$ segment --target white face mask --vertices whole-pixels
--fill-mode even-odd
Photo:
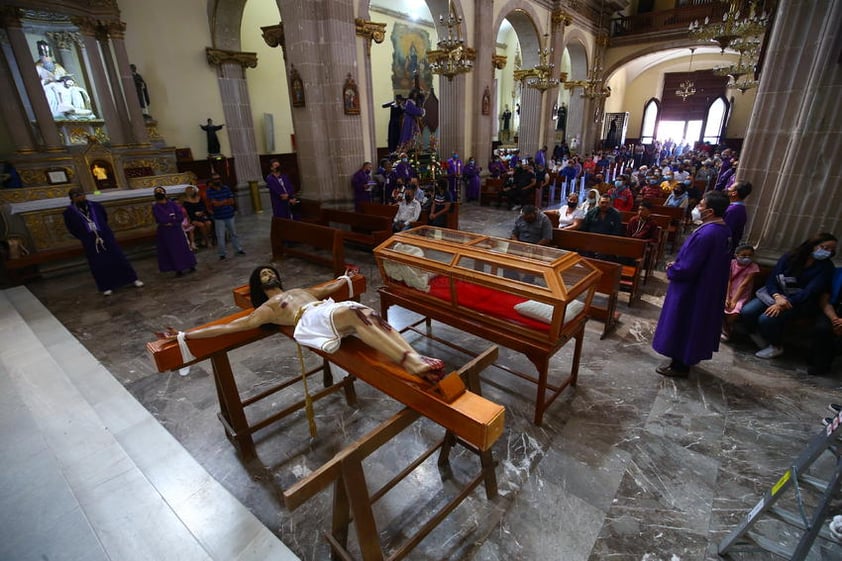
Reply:
[[[694,207],[691,212],[691,218],[693,222],[699,222],[703,221],[701,211],[698,207]]]

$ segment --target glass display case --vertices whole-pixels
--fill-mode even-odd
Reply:
[[[544,340],[557,340],[567,327],[586,314],[600,273],[594,266],[576,253],[549,247],[489,236],[428,226],[422,226],[393,236],[375,249],[375,256],[383,281],[389,290],[407,293],[433,304],[450,306],[455,312],[487,322],[507,322],[522,335]]]

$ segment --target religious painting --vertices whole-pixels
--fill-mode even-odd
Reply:
[[[302,80],[299,73],[295,67],[291,65],[289,73],[290,95],[291,103],[293,107],[305,107],[305,94]]]
[[[423,29],[396,22],[392,29],[391,38],[393,47],[392,80],[394,92],[406,95],[415,85],[416,74],[420,88],[425,91],[431,91],[433,83],[433,76],[427,58],[427,53],[431,48],[429,32]]]
[[[360,115],[360,104],[358,88],[351,74],[349,73],[343,86],[342,94],[343,98],[344,113],[347,115]]]
[[[482,98],[481,105],[481,109],[482,115],[490,115],[491,98],[490,94],[490,90],[488,86],[486,86]]]

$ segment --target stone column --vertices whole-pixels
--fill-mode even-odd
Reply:
[[[805,0],[781,0],[778,4],[774,27],[768,40],[757,94],[739,163],[737,179],[751,181],[755,189],[747,201],[750,219],[746,235],[750,242],[758,245],[760,256],[775,259],[819,231],[830,231],[841,237],[842,177],[840,166],[842,159],[842,122],[839,111],[842,94],[842,67],[839,56],[839,23],[842,19],[842,3]]]
[[[55,44],[60,54],[59,60],[67,72],[72,75],[79,86],[84,85],[79,78],[83,74],[78,63],[78,57],[74,55],[81,43],[81,39],[78,33],[65,31],[59,32],[48,32],[47,35]]]
[[[350,0],[336,0],[329,2],[313,2],[309,0],[291,0],[279,4],[284,27],[264,28],[264,38],[270,46],[283,45],[285,62],[288,72],[292,64],[298,71],[306,91],[306,106],[291,108],[296,139],[298,164],[303,188],[307,197],[325,202],[345,205],[352,200],[350,178],[360,167],[365,157],[365,149],[360,140],[360,123],[364,115],[346,115],[343,108],[342,89],[349,73],[357,82],[358,66],[355,49],[348,46],[355,44],[354,2]],[[323,61],[332,61],[328,66]]]
[[[33,62],[33,56],[29,49],[20,21],[11,9],[3,12],[5,26],[15,59],[21,74],[25,90],[34,113],[38,130],[47,151],[65,151],[62,142]]]
[[[32,134],[30,124],[26,118],[26,112],[19,98],[11,70],[7,65],[7,58],[0,51],[0,91],[8,92],[7,94],[0,96],[0,110],[17,151],[23,153],[34,152],[35,144]],[[0,44],[5,52],[8,45],[8,38],[5,32],[0,29]]]
[[[91,78],[93,82],[93,88],[90,94],[96,101],[98,109],[101,113],[100,117],[104,119],[110,140],[116,144],[125,144],[126,139],[116,107],[111,85],[109,81],[102,63],[99,44],[96,38],[99,28],[98,22],[89,18],[74,18],[73,23],[77,25],[81,32],[83,48],[82,52],[85,65],[91,72]]]
[[[375,129],[375,122],[374,115],[376,110],[373,98],[373,92],[371,58],[371,46],[372,40],[378,44],[382,44],[385,38],[385,32],[386,24],[367,21],[361,18],[356,18],[355,23],[356,35],[363,38],[365,42],[365,55],[363,63],[364,67],[364,81],[365,89],[368,94],[366,97],[366,108],[369,131],[369,148],[372,160],[376,160],[377,148]],[[376,161],[373,169],[377,168]]]
[[[465,103],[466,75],[460,74],[449,80],[443,76],[439,76],[439,143],[438,152],[441,160],[446,161],[455,150],[464,157],[465,139],[465,129],[464,125],[466,101]],[[478,103],[473,103],[471,107],[477,107]]]
[[[550,47],[552,51],[550,60],[555,66],[554,76],[562,82],[567,78],[566,74],[560,72],[562,60],[564,42],[565,28],[572,24],[572,16],[558,7],[559,2],[556,0],[554,9],[551,15],[551,22]],[[548,90],[545,102],[547,111],[544,123],[543,145],[549,146],[550,155],[555,143],[555,123],[552,112],[553,101],[558,97],[558,89]],[[549,161],[549,154],[546,159]]]
[[[527,86],[525,82],[522,82],[521,107],[520,126],[519,130],[518,147],[521,156],[528,155],[533,156],[539,147],[541,121],[543,98],[543,93],[536,89]]]
[[[208,62],[217,67],[218,82],[220,88],[226,129],[232,154],[237,165],[238,186],[245,187],[249,181],[258,181],[262,179],[245,72],[246,67],[254,68],[257,64],[257,54],[251,53],[237,52],[206,48]]]
[[[493,28],[493,2],[475,2],[475,13],[473,22],[474,32],[474,43],[476,50],[472,96],[475,101],[472,105],[473,109],[472,121],[473,125],[472,143],[470,153],[464,156],[474,156],[478,164],[485,168],[491,158],[492,142],[496,113],[494,109],[499,106],[496,96],[497,89],[494,79],[496,64],[494,60],[496,40]],[[481,101],[487,87],[491,95],[490,110],[488,115],[483,115]]]
[[[138,144],[149,144],[148,132],[146,127],[146,123],[137,95],[124,40],[126,24],[122,22],[110,22],[107,26],[107,32],[110,39],[116,61],[116,68],[113,72],[120,77],[114,81],[115,89],[119,89],[117,83],[122,84],[123,98],[118,100],[117,109],[121,116],[121,122],[126,123],[126,134],[134,137],[134,142]]]

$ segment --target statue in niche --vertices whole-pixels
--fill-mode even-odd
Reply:
[[[200,125],[200,128],[206,132],[207,140],[207,148],[209,157],[210,156],[220,155],[220,143],[217,135],[217,131],[222,129],[225,125],[214,125],[212,119],[208,117],[206,125]]]
[[[481,111],[482,115],[490,115],[490,108],[491,100],[490,91],[488,86],[486,86],[482,97],[481,104]]]
[[[566,104],[562,103],[558,108],[557,113],[557,117],[556,130],[561,131],[566,130],[567,110]]]
[[[72,76],[66,75],[60,79],[61,87],[57,87],[55,90],[58,96],[58,108],[63,118],[71,120],[88,120],[96,118],[92,109],[90,97],[86,90],[78,86]]]
[[[56,82],[60,79],[69,74],[62,65],[56,62],[52,55],[52,50],[49,44],[43,40],[38,40],[37,45],[39,59],[35,62],[36,69],[41,80],[42,86]]]
[[[138,100],[143,114],[146,118],[150,116],[149,112],[150,98],[145,80],[143,78],[137,71],[136,65],[130,63],[130,68],[134,82]]]

